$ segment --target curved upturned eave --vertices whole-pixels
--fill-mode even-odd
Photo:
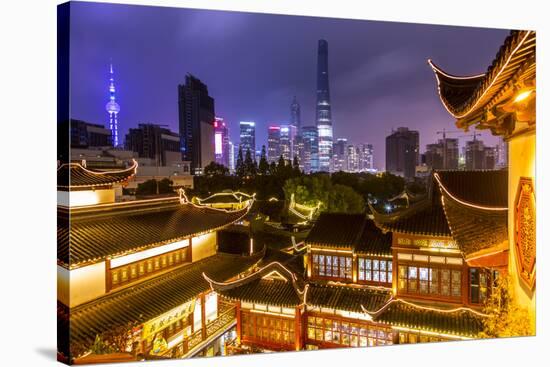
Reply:
[[[58,189],[64,190],[94,188],[98,187],[111,186],[118,183],[122,183],[127,181],[137,173],[138,164],[136,160],[132,160],[132,166],[119,170],[95,171],[85,167],[82,164],[73,162],[63,164],[57,169],[58,179]],[[69,172],[64,173],[64,169]],[[64,177],[65,173],[67,177]]]
[[[428,59],[428,63],[432,69],[436,78],[438,93],[440,100],[449,113],[455,117],[459,116],[462,107],[468,103],[474,95],[476,91],[486,76],[485,73],[469,76],[459,76],[450,74],[446,72],[438,66],[430,59]],[[462,92],[463,96],[455,97],[455,100],[451,100],[451,92],[457,93]]]
[[[436,77],[439,95],[444,106],[451,115],[458,120],[472,116],[497,93],[503,88],[503,81],[508,80],[522,63],[534,56],[536,40],[536,33],[533,31],[512,31],[500,48],[494,60],[488,68],[486,73],[472,76],[460,77],[447,73],[437,66],[430,59],[428,62]],[[449,100],[442,88],[446,86],[453,88],[452,83],[459,83],[456,85],[465,87],[469,85],[471,89],[465,96],[461,98],[459,103],[449,101]],[[477,81],[478,85],[473,89],[470,85]],[[467,128],[467,125],[459,124],[458,128]]]

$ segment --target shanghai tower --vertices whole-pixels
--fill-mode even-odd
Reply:
[[[331,111],[329,86],[328,67],[328,42],[325,40],[318,40],[318,47],[317,72],[317,92],[316,115],[316,121],[318,133],[318,147],[319,171],[330,172],[331,168],[333,137]]]

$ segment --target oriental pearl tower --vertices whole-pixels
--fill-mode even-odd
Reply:
[[[112,63],[110,65],[110,71],[109,94],[109,102],[107,103],[105,108],[109,115],[109,128],[111,132],[111,137],[113,146],[116,147],[119,145],[118,134],[118,119],[117,117],[120,110],[120,106],[115,99],[115,92],[114,75]]]

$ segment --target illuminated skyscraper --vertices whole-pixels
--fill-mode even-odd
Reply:
[[[223,118],[216,117],[214,122],[215,138],[215,156],[216,162],[225,166],[229,168],[229,158],[230,154],[229,149],[229,135],[228,128],[224,122]]]
[[[280,126],[276,125],[270,125],[268,128],[268,137],[267,156],[268,162],[277,162],[281,154],[281,149],[280,145],[281,141],[281,130]]]
[[[183,160],[191,161],[192,174],[201,173],[202,169],[215,159],[215,136],[214,131],[215,109],[215,100],[209,95],[207,85],[203,83],[197,78],[188,73],[185,78],[185,84],[178,85],[179,122],[180,144],[180,148]]]
[[[373,171],[374,169],[374,162],[373,160],[374,156],[374,152],[373,145],[368,143],[364,144],[363,144],[359,147],[360,153],[360,158],[359,156],[360,164],[360,170],[363,171]]]
[[[301,110],[300,105],[297,100],[296,96],[294,96],[290,109],[291,111],[291,117],[290,124],[296,126],[297,132],[299,134],[301,134]]]
[[[333,147],[333,164],[332,162],[333,171],[337,172],[338,171],[345,171],[347,168],[347,162],[346,164],[347,156],[347,149],[346,151],[347,143],[347,138],[338,138],[336,142],[334,142]]]
[[[358,172],[360,169],[360,154],[359,149],[357,146],[353,145],[348,145],[346,148],[346,168],[347,172]]]
[[[106,105],[106,110],[109,116],[109,128],[111,132],[111,137],[113,146],[116,147],[119,145],[118,134],[118,114],[120,110],[120,106],[116,101],[115,92],[114,73],[112,64],[110,64],[109,94],[109,101]]]
[[[325,40],[319,40],[318,45],[317,76],[317,93],[316,116],[316,121],[318,132],[319,146],[319,170],[322,171],[330,172],[331,168],[333,136],[330,98],[328,68],[328,42]]]
[[[230,173],[233,174],[235,170],[235,162],[236,150],[234,145],[233,142],[229,141],[228,143],[229,149],[229,159],[228,157],[229,163],[229,167]]]
[[[240,145],[242,149],[243,155],[244,156],[247,150],[250,150],[251,156],[254,157],[256,149],[255,140],[255,122],[250,122],[240,121]]]
[[[280,132],[280,153],[285,160],[293,161],[294,157],[297,153],[294,148],[296,135],[296,126],[292,125],[288,125],[284,124],[286,125],[281,125]]]
[[[303,171],[307,173],[315,172],[319,172],[318,148],[318,144],[319,140],[317,127],[313,126],[305,126],[302,130],[303,154]]]

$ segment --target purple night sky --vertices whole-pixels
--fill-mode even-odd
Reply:
[[[289,122],[292,97],[296,95],[301,106],[303,126],[314,125],[317,39],[325,38],[329,44],[329,66],[334,138],[345,137],[352,143],[374,143],[376,168],[383,169],[385,164],[385,138],[393,129],[403,125],[420,131],[421,150],[439,138],[435,131],[443,129],[454,130],[453,120],[439,101],[434,76],[426,61],[428,57],[448,72],[458,75],[476,74],[484,72],[493,59],[509,31],[505,30],[289,16],[138,6],[72,2],[71,10],[71,117],[107,126],[108,76],[110,58],[113,62],[118,102],[122,108],[119,117],[119,133],[122,139],[129,128],[141,123],[167,124],[174,131],[178,132],[177,85],[183,82],[186,72],[193,74],[207,84],[210,95],[215,98],[216,115],[224,118],[229,125],[232,142],[238,143],[238,121],[256,121],[256,138],[258,147],[267,142],[267,124]],[[486,133],[481,138],[490,145],[497,140]]]

